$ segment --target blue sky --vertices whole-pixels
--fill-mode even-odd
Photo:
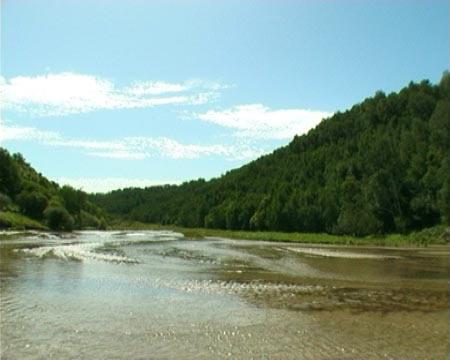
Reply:
[[[304,133],[337,110],[343,110],[380,90],[387,92],[398,90],[412,80],[429,79],[436,83],[449,65],[449,6],[447,0],[369,1],[348,0],[336,1],[267,0],[251,1],[171,1],[67,0],[63,1],[3,0],[1,4],[1,93],[0,144],[13,152],[21,152],[30,163],[49,178],[91,191],[103,191],[119,187],[181,182],[189,179],[215,177],[290,142],[294,135]]]

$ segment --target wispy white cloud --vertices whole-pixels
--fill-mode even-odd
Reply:
[[[261,104],[239,105],[232,108],[218,111],[211,110],[204,113],[194,113],[191,117],[197,118],[203,121],[212,123],[235,130],[235,136],[253,139],[291,139],[293,136],[303,134],[320,123],[323,119],[332,115],[331,112],[302,109],[283,109],[273,110]]]
[[[192,79],[182,83],[172,83],[160,81],[141,81],[135,82],[130,86],[124,89],[125,93],[137,96],[152,95],[158,95],[170,93],[178,93],[199,90],[203,91],[207,93],[222,90],[228,89],[233,86],[219,82],[209,81],[198,79]]]
[[[107,140],[80,139],[63,137],[62,135],[56,132],[42,130],[32,127],[20,127],[7,124],[0,119],[0,145],[4,142],[13,140],[32,141],[36,141],[48,146],[71,148],[81,149],[86,154],[90,156],[114,159],[133,160],[140,160],[153,157],[158,157],[176,159],[194,159],[209,156],[220,156],[230,160],[246,160],[255,158],[263,154],[265,150],[245,144],[233,144],[229,145],[217,144],[206,145],[192,144],[185,144],[173,139],[165,137],[126,137],[119,139]]]
[[[252,158],[262,154],[262,150],[243,145],[230,145],[214,144],[208,145],[188,144],[184,144],[172,139],[164,137],[153,138],[149,137],[130,137],[123,139],[127,149],[152,149],[154,153],[161,155],[159,156],[169,155],[170,158],[177,159],[193,159],[201,157],[217,155],[230,159],[236,160]]]
[[[92,151],[86,152],[86,154],[93,157],[97,157],[110,159],[131,160],[142,160],[148,157],[150,157],[150,153],[137,152],[126,150],[115,150],[111,151]]]
[[[107,192],[118,189],[130,187],[138,187],[142,188],[151,186],[171,184],[180,184],[182,181],[174,180],[154,180],[130,178],[115,177],[93,178],[73,178],[61,177],[52,179],[61,185],[69,185],[75,188],[83,190],[90,193]]]
[[[57,133],[49,131],[42,131],[32,127],[21,127],[6,125],[0,118],[0,144],[6,141],[15,140],[31,140],[43,142],[54,141],[60,138]]]
[[[182,84],[174,83],[170,83],[158,81],[153,82],[149,81],[145,82],[136,82],[131,86],[124,89],[124,92],[131,95],[138,96],[153,95],[157,95],[169,93],[174,93],[181,92],[185,91],[189,89],[186,85]]]
[[[111,80],[91,75],[64,72],[62,73],[33,76],[20,76],[7,79],[0,77],[0,97],[3,108],[29,113],[36,116],[62,116],[70,114],[88,112],[97,110],[116,109],[147,108],[164,105],[195,105],[202,104],[212,101],[218,97],[218,91],[227,87],[223,84],[198,80],[193,80],[182,83],[173,83],[158,81],[147,81],[135,82],[129,86],[119,87]]]

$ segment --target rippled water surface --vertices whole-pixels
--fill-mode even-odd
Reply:
[[[449,251],[445,246],[417,249],[392,249],[316,246],[209,238],[198,240],[185,238],[180,234],[166,231],[124,232],[85,232],[57,235],[37,233],[20,234],[0,233],[1,325],[1,359],[221,359],[448,359],[448,321]]]

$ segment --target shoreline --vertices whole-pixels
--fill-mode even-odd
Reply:
[[[444,225],[425,229],[420,231],[408,234],[395,234],[373,235],[365,237],[360,237],[345,235],[335,235],[324,233],[310,233],[263,231],[230,230],[203,228],[189,228],[173,225],[148,224],[133,222],[118,222],[110,225],[107,230],[170,230],[181,233],[186,237],[193,238],[220,237],[237,240],[246,240],[311,244],[344,245],[359,246],[390,247],[411,247],[418,246],[422,247],[430,245],[447,245],[449,242],[448,238],[450,229]]]
[[[450,232],[450,228],[443,225],[425,229],[420,231],[408,234],[378,234],[365,237],[359,237],[347,235],[335,235],[324,233],[309,233],[266,231],[230,230],[203,228],[188,228],[175,225],[150,224],[135,222],[117,221],[111,223],[107,228],[103,230],[91,228],[79,229],[74,229],[73,232],[87,230],[95,230],[102,231],[106,230],[127,231],[152,230],[169,230],[181,233],[187,238],[201,239],[209,237],[224,238],[236,240],[244,240],[261,241],[294,243],[318,245],[336,245],[380,247],[423,247],[431,245],[447,245],[449,241],[448,237]],[[33,226],[37,223],[40,227],[29,228],[21,224],[0,229],[0,234],[3,232],[13,232],[18,233],[32,231],[54,233],[56,232],[47,229],[40,223],[33,221]]]

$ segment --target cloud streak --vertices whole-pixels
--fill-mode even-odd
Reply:
[[[264,150],[244,144],[234,144],[230,145],[216,144],[207,145],[191,144],[185,144],[173,139],[165,137],[127,137],[105,141],[101,140],[67,138],[56,132],[42,130],[32,127],[21,127],[8,125],[0,120],[0,144],[9,141],[36,141],[44,145],[65,148],[72,148],[79,149],[89,156],[113,159],[132,160],[140,160],[157,157],[175,159],[194,159],[211,156],[219,156],[224,157],[229,160],[244,160],[253,159],[263,154]]]
[[[0,77],[0,96],[3,108],[28,113],[35,116],[62,116],[79,113],[84,113],[99,110],[145,108],[166,105],[197,105],[214,101],[219,95],[219,90],[226,88],[226,85],[198,80],[193,80],[182,83],[173,83],[158,81],[147,81],[135,82],[129,86],[119,88],[113,81],[96,76],[69,72],[32,76],[20,76],[7,79]]]
[[[219,111],[208,111],[204,113],[195,113],[191,116],[200,120],[235,130],[234,136],[252,139],[274,139],[279,140],[292,138],[296,135],[300,135],[307,132],[318,124],[324,119],[332,115],[330,112],[302,109],[285,109],[273,110],[261,104],[252,104],[248,105],[242,105]]]

